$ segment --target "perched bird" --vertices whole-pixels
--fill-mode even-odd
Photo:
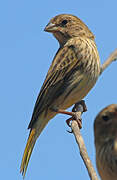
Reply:
[[[48,71],[47,75],[41,89],[35,105],[31,120],[29,124],[28,129],[30,129],[30,133],[24,153],[22,160],[20,172],[21,171],[24,177],[25,175],[30,157],[34,146],[37,139],[44,128],[47,124],[49,120],[53,118],[56,114],[60,112],[59,109],[64,109],[64,110],[68,108],[85,97],[87,94],[95,84],[97,80],[100,73],[100,60],[96,46],[94,36],[92,32],[88,28],[80,19],[75,16],[67,14],[63,14],[53,17],[44,29],[44,30],[53,34],[58,41],[60,45],[60,47],[57,52]]]
[[[112,104],[103,109],[97,116],[94,123],[95,144],[96,150],[96,162],[98,171],[100,176],[102,180],[117,180],[117,104]]]

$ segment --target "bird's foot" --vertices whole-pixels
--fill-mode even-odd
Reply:
[[[72,119],[76,120],[80,129],[82,128],[82,118],[80,117],[78,118],[77,116],[77,118],[74,116],[66,120],[66,122],[69,127],[71,127],[71,122],[74,120]]]
[[[82,118],[77,118],[79,117],[75,118],[75,116],[72,117],[66,120],[67,125],[71,128],[71,124],[74,119],[77,123],[80,129],[82,128]],[[67,130],[67,132],[72,133],[72,129],[71,131]]]
[[[84,100],[82,100],[80,101],[74,105],[73,110],[72,108],[72,113],[73,113],[72,117],[66,120],[67,125],[70,127],[71,127],[71,124],[73,120],[77,121],[77,123],[80,129],[82,128],[82,118],[81,117],[82,113],[87,111],[87,108]],[[67,130],[67,132],[72,133],[72,130],[70,131]],[[80,113],[81,114],[78,113],[79,111]]]
[[[68,115],[72,116],[72,117],[66,120],[67,125],[70,127],[71,127],[71,123],[73,120],[77,121],[78,125],[81,130],[82,126],[82,118],[81,117],[82,113],[87,111],[87,108],[84,100],[82,100],[80,101],[74,105],[74,106],[72,110],[72,112],[67,111],[60,109],[56,107],[51,108],[52,111],[59,113]],[[76,112],[81,112],[81,115],[80,115]],[[72,131],[67,131],[70,133],[72,133]]]

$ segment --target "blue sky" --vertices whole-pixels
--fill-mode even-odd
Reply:
[[[104,0],[92,1],[94,0],[84,1],[75,0],[69,1],[65,0],[53,1],[45,0],[41,1],[35,0],[22,0],[18,1],[14,0],[5,0],[0,2],[0,80],[1,84],[0,89],[0,110],[1,108],[0,119],[1,124],[0,133],[1,140],[0,155],[0,175],[1,179],[21,180],[22,178],[21,174],[19,173],[20,165],[28,134],[27,126],[30,121],[34,105],[38,94],[52,60],[59,46],[57,42],[52,35],[43,31],[44,28],[50,19],[54,16],[61,13],[68,13],[76,15],[84,21],[96,36],[96,41],[102,63],[106,59],[111,52],[117,47],[117,31],[116,14],[117,0],[108,1]],[[69,180],[74,179],[89,179],[86,169],[80,157],[79,152],[74,137],[66,132],[68,128],[65,121],[68,117],[64,115],[58,115],[52,120],[51,120],[39,138],[36,144],[30,160],[25,180],[32,179],[45,179],[49,180],[53,179],[57,180],[61,179],[65,179]],[[96,85],[85,98],[88,110],[83,116],[83,128],[81,131],[84,138],[88,153],[95,167],[95,155],[93,131],[93,122],[96,115],[102,108],[112,103],[117,103],[117,62],[114,62],[102,75],[99,79]]]

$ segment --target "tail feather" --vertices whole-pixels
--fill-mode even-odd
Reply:
[[[24,152],[20,168],[20,172],[22,173],[24,179],[26,172],[27,168],[30,158],[32,151],[34,147],[36,141],[39,136],[44,128],[48,122],[50,118],[48,119],[44,119],[43,116],[45,113],[44,111],[39,119],[38,120],[36,125],[35,123],[35,127],[31,127],[30,133],[28,138],[26,146]]]
[[[36,130],[34,129],[32,129],[29,135],[29,137],[25,148],[22,160],[20,170],[21,174],[22,173],[24,179],[26,172],[27,168],[30,158],[33,148],[35,144],[37,138],[36,137]]]

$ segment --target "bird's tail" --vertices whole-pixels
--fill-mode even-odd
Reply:
[[[24,152],[21,164],[20,171],[22,174],[24,179],[25,175],[27,169],[28,163],[30,159],[31,154],[37,138],[36,131],[36,129],[32,129],[30,132],[27,142]]]

